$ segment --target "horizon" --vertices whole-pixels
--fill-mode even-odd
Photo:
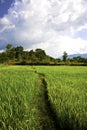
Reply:
[[[25,50],[23,46],[19,45],[20,46],[12,46],[12,48],[21,47],[23,47],[23,51],[30,52],[31,50],[36,51],[38,49],[44,50],[47,56],[48,55],[48,56],[53,58],[56,59],[62,59],[62,57],[64,53],[65,52],[67,53],[67,58],[73,59],[72,58],[80,56],[82,58],[87,58],[87,53],[78,53],[68,54],[66,51],[64,51],[61,56],[55,57],[54,57],[46,53],[46,50],[39,48],[37,48],[29,50]],[[0,53],[6,52],[6,48],[5,46],[5,50],[1,50]],[[11,43],[10,45],[12,45]],[[8,45],[8,44],[7,43],[7,45]]]
[[[46,51],[46,54],[56,58],[62,56],[63,52],[66,51],[69,55],[74,54],[80,54],[87,53],[87,7],[87,1],[85,0],[65,0],[67,1],[61,0],[63,1],[57,0],[43,0],[45,1],[37,0],[38,1],[32,0],[0,0],[0,47],[0,51],[4,50],[6,46],[6,44],[10,43],[14,46],[23,46],[25,50],[29,50],[33,49],[40,48]]]

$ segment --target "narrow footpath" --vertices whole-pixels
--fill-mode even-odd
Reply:
[[[44,93],[43,98],[43,100],[45,109],[45,113],[44,113],[47,118],[47,121],[46,119],[43,123],[42,121],[43,129],[44,130],[63,130],[61,129],[60,128],[58,121],[59,123],[59,121],[57,117],[57,115],[54,109],[53,108],[51,103],[49,99],[47,87],[47,83],[45,79],[45,75],[42,73],[37,72],[37,69],[36,71],[34,67],[34,71],[38,76],[39,81],[38,86],[42,87],[44,92],[43,95]]]

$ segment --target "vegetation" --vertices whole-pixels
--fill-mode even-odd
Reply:
[[[67,130],[86,130],[87,128],[87,81],[86,83],[87,75],[87,68],[81,67],[40,67],[39,66],[38,71],[43,73],[45,74],[45,78],[48,86],[47,87],[49,99],[51,103],[54,113],[56,113],[57,117],[58,124],[60,129]]]
[[[9,66],[11,67],[1,65],[0,68],[0,129],[3,130],[66,130],[86,130],[87,128],[87,102],[86,104],[87,96],[87,81],[86,83],[87,75],[87,68],[85,67],[69,67],[61,66],[57,67],[45,66]]]
[[[52,130],[53,124],[52,126],[52,122],[47,114],[44,101],[44,89],[45,88],[41,87],[41,81],[38,76],[31,68],[32,67],[24,67],[18,66],[20,67],[14,67],[0,66],[0,130],[44,130],[42,129],[46,130],[46,127]]]
[[[66,62],[67,60],[68,55],[67,52],[64,51],[63,56],[63,61]]]
[[[24,48],[22,46],[12,47],[12,45],[11,44],[7,44],[6,49],[7,50],[1,53],[0,54],[0,63],[3,64],[19,65],[87,65],[87,58],[83,58],[79,56],[77,57],[75,57],[71,59],[68,58],[68,56],[67,52],[64,52],[62,58],[63,59],[56,59],[45,54],[47,53],[43,50],[39,48],[34,51],[35,50],[25,51],[24,52]]]
[[[30,64],[47,64],[54,63],[56,60],[55,59],[51,57],[46,55],[45,51],[41,49],[37,49],[34,51],[32,50],[28,51],[24,51],[24,48],[22,46],[12,47],[11,43],[10,45],[9,43],[6,47],[6,51],[1,53],[0,54],[0,63],[9,64],[14,64],[12,65],[16,64],[20,64],[18,65],[23,64],[21,65]]]

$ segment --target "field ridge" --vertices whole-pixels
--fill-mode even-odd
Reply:
[[[52,130],[64,130],[60,128],[62,127],[60,127],[58,122],[59,122],[57,115],[57,114],[54,109],[49,99],[48,91],[47,87],[47,83],[45,78],[45,74],[41,73],[40,73],[35,70],[34,72],[37,73],[41,82],[41,85],[44,89],[44,99],[45,107],[47,108],[45,108],[47,112],[47,114],[49,118],[49,121],[50,119],[52,123],[50,124],[53,125],[54,129],[53,127]],[[48,129],[47,128],[47,130],[48,130]]]

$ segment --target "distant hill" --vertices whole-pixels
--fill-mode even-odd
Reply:
[[[80,56],[84,58],[87,58],[87,53],[83,53],[85,54],[76,54],[68,55],[68,58],[71,58]]]

